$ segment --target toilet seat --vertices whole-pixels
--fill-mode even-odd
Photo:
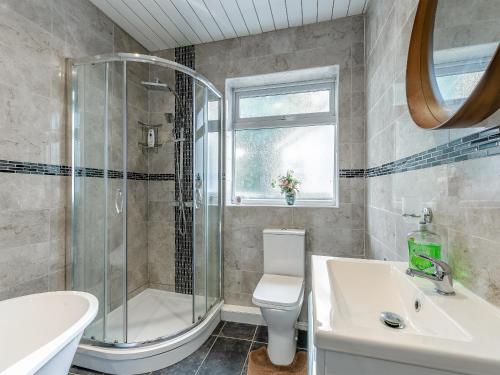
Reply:
[[[292,310],[297,308],[302,303],[304,286],[303,278],[290,276],[270,274],[264,274],[260,280],[253,294],[252,302],[259,307],[283,310]]]

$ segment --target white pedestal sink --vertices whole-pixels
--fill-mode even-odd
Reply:
[[[456,296],[442,296],[434,291],[434,285],[428,280],[411,278],[404,273],[408,263],[312,256],[312,296],[310,300],[310,362],[314,363],[309,373],[336,375],[449,375],[453,374],[484,375],[500,375],[500,310],[477,296],[458,283],[454,284]],[[396,313],[404,320],[405,328],[390,328],[379,319],[382,312]]]

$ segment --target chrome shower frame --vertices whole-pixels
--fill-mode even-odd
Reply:
[[[219,257],[218,261],[219,279],[219,299],[215,306],[207,310],[203,318],[196,321],[188,328],[172,335],[164,336],[151,340],[140,342],[127,342],[127,308],[124,308],[124,343],[114,343],[82,338],[81,343],[101,348],[113,348],[120,349],[145,347],[164,343],[184,335],[198,326],[203,324],[206,318],[214,314],[215,310],[220,309],[223,303],[223,264],[222,257],[223,241],[222,230],[224,211],[223,207],[225,200],[224,193],[224,169],[225,151],[223,146],[225,137],[224,114],[224,105],[223,94],[205,77],[194,70],[176,62],[154,56],[130,53],[113,53],[75,59],[66,59],[66,94],[67,98],[66,117],[70,131],[71,141],[67,143],[74,149],[74,125],[75,120],[72,107],[72,99],[75,95],[72,88],[75,83],[76,71],[76,66],[116,62],[123,62],[123,70],[124,82],[123,93],[125,101],[123,112],[123,122],[124,136],[123,143],[125,159],[127,150],[127,92],[126,88],[127,62],[143,63],[171,69],[189,75],[193,80],[201,83],[209,89],[220,101],[219,112],[220,124],[218,174],[219,196],[218,208],[219,214],[217,225],[217,234],[219,238]],[[72,270],[68,269],[66,288],[72,290]],[[75,203],[75,192],[72,185],[70,190],[71,208]],[[125,264],[127,259],[126,232],[126,227],[123,234],[125,253]],[[127,301],[126,264],[125,265],[125,276],[124,301]],[[71,250],[67,257],[72,261],[74,257]],[[195,114],[193,110],[192,125],[196,124]],[[127,163],[124,162],[124,176],[127,172]],[[72,178],[75,178],[75,168],[72,168]],[[67,244],[71,244],[71,233],[67,240]],[[195,274],[195,262],[193,261],[193,278]],[[193,248],[193,259],[196,257],[194,246]],[[72,150],[68,150],[70,155],[74,155]],[[123,196],[126,202],[126,189]],[[194,287],[193,289],[193,305],[194,303]],[[104,267],[107,271],[108,264]],[[71,163],[74,165],[74,158]]]
[[[76,59],[71,60],[72,65],[75,66],[89,64],[112,62],[135,62],[146,63],[169,68],[182,72],[201,82],[210,89],[222,100],[223,96],[221,92],[205,77],[194,70],[176,62],[154,56],[130,53],[117,53],[113,54],[106,54]]]

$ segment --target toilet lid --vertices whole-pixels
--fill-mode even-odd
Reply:
[[[289,276],[269,274],[264,274],[258,284],[253,294],[253,302],[257,305],[275,306],[277,308],[281,307],[283,308],[296,306],[302,300],[303,286],[303,278]]]

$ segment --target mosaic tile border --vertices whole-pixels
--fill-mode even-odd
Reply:
[[[0,160],[0,173],[28,174],[37,175],[68,176],[72,175],[72,166],[38,163],[22,162],[18,161]],[[112,178],[123,178],[123,171],[113,170],[107,170],[96,168],[85,168],[79,167],[75,169],[76,177],[92,177],[101,178],[105,177]],[[134,180],[163,181],[174,181],[174,174],[153,174],[133,172],[127,172],[127,179]]]
[[[500,155],[500,125],[455,140],[450,142],[410,156],[379,166],[366,169],[340,169],[339,178],[351,178],[374,177],[420,169],[428,168],[440,165],[486,157]],[[72,176],[72,167],[64,165],[47,164],[5,160],[0,160],[0,173],[6,173],[63,176]],[[153,174],[133,172],[127,172],[127,178],[133,180],[166,181],[175,181],[175,174]],[[77,177],[104,177],[106,170],[97,168],[76,168]],[[123,178],[123,171],[108,170],[106,176],[110,178]]]
[[[496,126],[452,141],[447,143],[427,150],[398,160],[375,167],[366,169],[365,174],[366,177],[374,177],[433,167],[436,166],[491,156],[500,155],[500,126]]]
[[[175,177],[173,173],[171,174],[148,174],[148,180],[151,181],[174,181],[175,179]]]
[[[365,170],[363,169],[340,169],[339,172],[339,177],[342,178],[356,178],[365,177]]]
[[[42,175],[72,176],[72,167],[63,165],[57,165],[38,163],[21,162],[17,161],[0,160],[0,172],[7,173],[35,174]],[[153,174],[133,172],[127,172],[128,179],[135,180],[166,181],[175,181],[175,174]],[[76,168],[77,177],[104,177],[105,173],[105,169],[91,168]],[[366,172],[362,169],[341,169],[339,174],[341,178],[345,178],[364,177]],[[112,178],[123,178],[123,172],[115,170],[107,170],[107,177]]]
[[[22,162],[18,161],[4,160],[0,160],[0,172],[5,173],[29,174],[44,175],[70,176],[72,172],[72,168],[68,166],[38,163]]]
[[[175,179],[175,195],[176,201],[180,201],[180,189],[182,188],[184,201],[192,201],[193,144],[192,140],[193,116],[193,80],[190,76],[176,70],[175,75],[175,89],[179,96],[175,101],[175,116],[174,129],[176,137],[180,137],[180,129],[184,126],[184,135],[185,139],[183,151],[183,169],[185,172],[182,179]],[[193,213],[191,208],[185,207],[185,216],[183,217],[180,207],[176,206],[175,209],[175,289],[176,293],[193,294]],[[175,48],[175,61],[190,68],[195,69],[195,48],[192,46],[179,47]],[[176,143],[175,150],[175,160],[176,176],[179,165],[180,152],[179,143]],[[184,217],[186,221],[185,226],[185,234],[181,233]],[[182,120],[184,114],[187,117]]]

